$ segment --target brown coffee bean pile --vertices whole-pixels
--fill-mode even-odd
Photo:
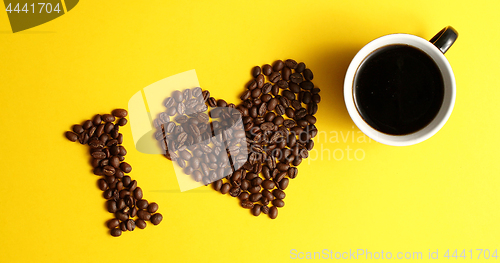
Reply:
[[[278,60],[272,66],[267,64],[262,67],[257,66],[252,69],[253,80],[248,84],[247,89],[241,96],[243,102],[236,108],[241,112],[249,153],[248,159],[242,167],[229,176],[212,183],[213,188],[223,194],[229,194],[240,199],[240,203],[243,208],[251,209],[252,215],[268,214],[271,219],[275,219],[278,214],[278,208],[284,207],[285,191],[289,184],[289,180],[297,177],[298,171],[297,166],[308,156],[310,151],[314,146],[312,139],[317,135],[316,120],[315,116],[320,101],[319,88],[314,87],[312,71],[306,67],[304,63],[298,63],[294,60],[290,59],[284,61]]]
[[[108,221],[107,225],[112,236],[117,237],[121,235],[123,231],[132,231],[137,227],[141,229],[145,228],[148,220],[154,225],[158,225],[162,221],[163,217],[160,213],[156,213],[158,209],[158,204],[149,202],[143,198],[143,192],[141,188],[137,186],[137,181],[132,179],[128,174],[132,169],[131,165],[124,161],[127,150],[122,146],[123,140],[123,136],[119,131],[120,127],[127,124],[127,111],[123,109],[114,109],[111,114],[95,115],[92,120],[87,120],[81,125],[74,125],[72,130],[65,133],[66,138],[73,142],[78,141],[82,144],[90,146],[91,163],[95,175],[102,176],[98,181],[98,188],[103,191],[103,197],[107,200],[106,205],[107,209],[110,213],[114,213],[115,218]]]
[[[223,100],[215,100],[208,91],[203,91],[198,87],[181,91],[177,90],[172,93],[171,97],[166,98],[164,102],[166,109],[152,122],[156,129],[155,137],[159,142],[167,158],[177,163],[183,170],[185,174],[189,175],[197,182],[201,182],[206,185],[233,173],[236,167],[241,167],[247,158],[246,154],[239,151],[242,142],[246,144],[245,132],[241,123],[241,115],[235,108],[235,104],[229,104]],[[207,111],[207,104],[214,109]],[[241,125],[233,125],[239,120]]]

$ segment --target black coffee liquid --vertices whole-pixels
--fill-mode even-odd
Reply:
[[[444,83],[440,71],[434,61],[426,53],[408,45],[398,44],[383,47],[373,52],[362,62],[355,76],[353,96],[358,112],[369,125],[381,132],[393,135],[403,135],[415,132],[423,128],[435,118],[442,104],[444,96]]]

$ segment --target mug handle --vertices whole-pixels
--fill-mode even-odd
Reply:
[[[439,32],[432,38],[431,38],[430,42],[436,46],[443,54],[447,52],[447,51],[453,44],[456,40],[458,36],[458,32],[452,27],[448,26],[444,28]]]

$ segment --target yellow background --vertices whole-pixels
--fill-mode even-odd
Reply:
[[[85,0],[63,17],[23,32],[11,34],[6,12],[0,12],[0,131],[1,138],[0,227],[0,262],[254,262],[282,262],[290,260],[290,250],[307,251],[363,249],[373,252],[421,251],[426,259],[429,251],[438,249],[441,260],[446,249],[459,250],[481,249],[499,250],[500,212],[498,142],[500,95],[498,1],[138,1],[130,2]],[[110,217],[89,165],[87,148],[64,139],[63,131],[97,113],[106,113],[117,107],[126,107],[130,97],[142,88],[163,78],[195,68],[201,85],[215,96],[236,102],[250,76],[250,67],[289,58],[305,62],[315,73],[314,83],[322,89],[317,126],[320,131],[359,135],[344,106],[342,96],[343,75],[352,57],[367,42],[385,34],[403,32],[429,39],[447,24],[455,27],[461,35],[446,55],[455,73],[457,85],[456,105],[449,121],[434,137],[420,144],[401,148],[366,142],[316,140],[316,149],[337,150],[337,157],[348,146],[366,153],[362,161],[323,157],[300,165],[298,176],[287,189],[286,204],[275,221],[264,215],[256,218],[239,206],[237,200],[204,187],[180,194],[171,163],[161,156],[146,155],[135,151],[129,125],[123,129],[128,162],[133,166],[132,176],[144,190],[145,199],[157,201],[164,216],[162,224],[111,238],[104,224]]]

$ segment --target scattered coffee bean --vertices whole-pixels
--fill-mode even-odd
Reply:
[[[154,214],[151,218],[151,220],[150,220],[153,225],[157,225],[161,222],[163,218],[162,214],[158,213]]]

